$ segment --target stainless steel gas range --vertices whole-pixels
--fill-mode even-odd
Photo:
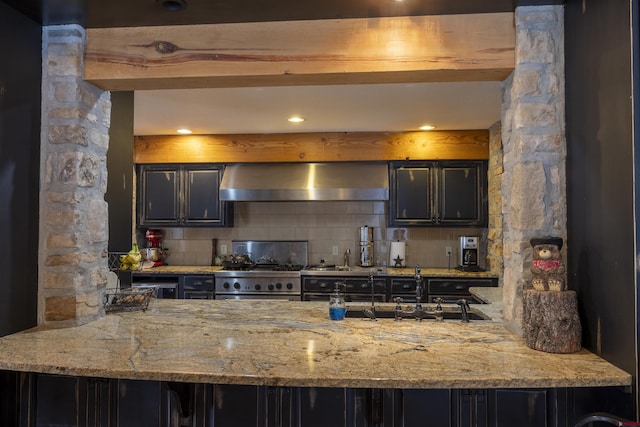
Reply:
[[[246,255],[254,262],[249,266],[244,266],[238,269],[223,270],[216,273],[216,299],[275,299],[301,301],[301,281],[300,272],[308,263],[308,241],[251,241],[232,241],[232,254]]]

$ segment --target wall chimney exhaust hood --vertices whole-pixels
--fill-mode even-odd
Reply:
[[[225,167],[220,187],[220,200],[229,201],[318,201],[357,200],[381,201],[389,199],[389,185],[388,168],[386,163],[349,162],[333,162],[331,163],[248,163],[232,164]]]

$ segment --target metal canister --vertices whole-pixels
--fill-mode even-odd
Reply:
[[[370,267],[374,265],[374,250],[373,231],[373,227],[363,226],[359,228],[359,236],[360,240],[359,244],[360,248],[360,265],[363,267]]]
[[[374,265],[374,245],[373,241],[365,242],[360,242],[360,266],[365,267],[370,267]]]
[[[360,242],[366,242],[373,241],[373,227],[370,227],[365,225],[359,228],[359,233],[360,239],[359,237]]]

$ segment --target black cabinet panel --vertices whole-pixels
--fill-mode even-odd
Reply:
[[[162,168],[144,167],[142,170],[142,200],[143,212],[142,217],[146,225],[152,222],[162,222],[171,223],[178,222],[180,213],[179,208],[180,201],[179,194],[179,181],[178,170]]]
[[[440,167],[439,188],[440,192],[439,197],[439,219],[441,223],[454,223],[458,222],[467,223],[475,223],[481,221],[480,191],[481,187],[480,183],[481,175],[478,164],[462,165],[445,165]]]
[[[201,164],[185,165],[170,164],[166,165],[140,165],[138,171],[139,177],[138,200],[138,225],[147,226],[206,226],[210,227],[231,226],[233,221],[232,203],[219,201],[219,187],[224,166],[213,164]]]
[[[168,391],[163,387],[161,382],[147,381],[117,380],[113,380],[117,382],[117,399],[115,402],[117,410],[115,414],[116,425],[120,427],[137,427],[141,425],[156,426],[167,425],[167,416],[164,410],[167,406],[168,402]]]
[[[555,405],[547,401],[550,396],[550,390],[544,389],[528,390],[512,389],[506,389],[502,390],[492,390],[488,398],[488,410],[490,425],[498,427],[510,427],[514,426],[523,427],[534,427],[550,425],[554,425],[553,420],[554,416],[553,409]]]
[[[310,388],[298,388],[299,412],[300,425],[304,426],[313,427],[335,426],[337,427],[346,425],[348,399],[346,389],[308,387]]]
[[[422,426],[440,426],[447,427],[456,425],[452,415],[453,411],[452,403],[455,402],[455,391],[443,389],[431,390],[413,390],[399,390],[395,392],[395,399],[399,399],[399,405],[396,409],[396,424],[403,427]],[[424,409],[428,406],[428,410]]]
[[[180,383],[71,377],[41,374],[20,374],[25,393],[17,391],[18,377],[2,377],[3,393],[10,391],[17,397],[2,407],[0,423],[4,425],[109,426],[170,426],[187,425],[193,427],[238,426],[291,427],[392,426],[396,427],[431,426],[454,427],[535,427],[544,426],[569,427],[575,424],[574,417],[584,415],[584,408],[572,405],[573,390],[564,388],[518,389],[384,389],[362,388],[290,387]]]
[[[396,217],[405,220],[428,220],[433,218],[433,213],[432,174],[433,167],[427,166],[406,167],[400,167],[395,170],[395,197],[392,199],[396,206],[394,210]]]
[[[181,297],[185,299],[215,299],[215,277],[210,275],[206,276],[201,276],[189,275],[182,278],[183,282],[183,294]]]
[[[261,394],[263,388],[253,386],[231,385],[214,385],[213,420],[215,426],[255,426],[262,425],[259,421],[265,411],[265,399]]]
[[[36,417],[36,425],[49,426],[74,426],[79,425],[79,420],[85,419],[83,401],[85,397],[83,391],[86,390],[86,379],[76,377],[72,377],[48,375],[40,375],[37,377],[36,392],[36,400],[37,404]]]
[[[388,223],[391,226],[487,226],[487,161],[457,161],[423,162],[411,161],[409,162],[392,162],[390,172],[390,195]]]
[[[218,195],[218,190],[221,177],[220,170],[197,170],[185,169],[185,206],[184,219],[186,224],[192,221],[220,221],[221,210]]]

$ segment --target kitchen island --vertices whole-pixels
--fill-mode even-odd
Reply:
[[[529,349],[521,339],[506,330],[500,321],[425,321],[381,319],[375,322],[355,318],[338,321],[329,321],[326,303],[242,300],[184,301],[153,300],[146,311],[112,314],[83,326],[60,329],[35,329],[0,338],[0,369],[68,375],[185,382],[291,386],[402,388],[575,387],[631,385],[631,376],[586,350],[573,354],[551,354]]]
[[[327,303],[242,300],[153,300],[146,311],[111,314],[85,325],[61,329],[38,328],[0,338],[0,370],[83,377],[178,383],[274,387],[280,390],[295,388],[318,388],[352,390],[434,390],[541,389],[558,389],[590,387],[631,386],[631,375],[586,350],[573,354],[551,354],[529,349],[521,339],[506,330],[499,319],[463,323],[458,320],[425,321],[381,319],[375,322],[356,318],[329,321]]]

